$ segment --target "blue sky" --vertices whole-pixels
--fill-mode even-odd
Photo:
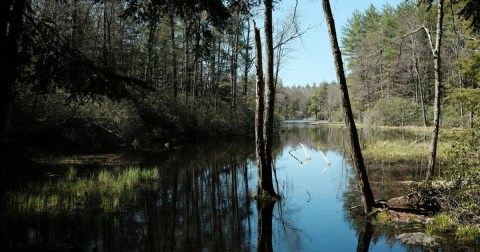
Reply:
[[[318,83],[324,81],[330,82],[336,80],[336,76],[329,41],[327,28],[320,0],[299,0],[298,12],[300,24],[304,27],[312,26],[313,28],[308,33],[303,36],[301,41],[297,40],[288,45],[292,50],[287,61],[283,65],[281,70],[279,76],[285,86],[313,84],[313,82]],[[380,10],[386,3],[395,6],[403,0],[331,0],[330,2],[336,25],[338,35],[340,40],[341,32],[341,27],[345,25],[348,18],[350,18],[355,9],[363,12],[371,4]],[[283,0],[276,5],[273,18],[275,24],[275,20],[280,19],[293,9],[295,2],[294,0]],[[258,20],[257,23],[264,21]]]

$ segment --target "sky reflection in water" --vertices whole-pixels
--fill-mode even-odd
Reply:
[[[291,124],[285,126],[280,138],[280,144],[275,148],[276,164],[279,191],[283,198],[273,209],[262,208],[251,198],[257,182],[253,141],[245,140],[206,142],[198,144],[189,144],[175,151],[163,153],[155,153],[142,157],[144,167],[158,166],[160,177],[157,187],[139,192],[135,201],[119,213],[107,214],[97,210],[88,210],[64,214],[44,214],[34,213],[30,216],[6,216],[0,220],[1,250],[57,244],[72,246],[82,251],[259,251],[265,248],[275,251],[356,251],[362,227],[361,221],[352,220],[347,208],[355,204],[354,181],[350,166],[343,157],[347,140],[344,130],[326,125],[313,127],[307,125]],[[391,234],[386,236],[375,227],[372,242],[367,238],[361,242],[368,245],[369,251],[404,251],[408,250],[396,241]],[[302,147],[288,154],[291,149],[300,143],[304,144],[311,159],[305,163],[306,157]],[[321,148],[330,162],[329,167],[320,153]],[[263,237],[259,233],[259,225],[264,228]],[[259,242],[268,244],[258,249]],[[264,232],[269,230],[271,225],[271,234]]]
[[[345,207],[345,193],[351,191],[349,184],[353,182],[354,176],[350,166],[341,153],[343,146],[347,139],[342,142],[333,144],[334,148],[325,145],[333,146],[324,140],[319,142],[313,141],[311,136],[321,135],[326,129],[321,129],[317,127],[301,126],[291,126],[294,137],[288,136],[283,137],[282,149],[276,159],[277,175],[279,182],[280,192],[283,196],[283,200],[274,208],[273,237],[273,251],[356,251],[358,241],[358,234],[361,230],[356,231],[352,223],[347,217],[348,213]],[[399,243],[388,244],[383,237],[370,244],[370,251],[406,251]],[[311,160],[307,160],[302,147],[291,153],[304,163],[301,163],[289,154],[294,142],[303,143]],[[324,153],[331,164],[327,164],[320,151]],[[337,139],[343,138],[344,134],[340,134]],[[283,225],[284,221],[288,225]]]

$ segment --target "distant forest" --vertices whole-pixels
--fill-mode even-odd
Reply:
[[[0,7],[1,68],[0,115],[2,139],[62,148],[68,145],[89,147],[94,146],[145,145],[180,138],[195,138],[253,134],[255,93],[253,38],[253,20],[262,10],[261,2],[244,0],[186,1],[109,0],[99,1],[71,0],[5,0]],[[385,5],[381,10],[372,6],[363,12],[356,11],[341,30],[341,42],[346,64],[352,106],[356,120],[370,125],[431,125],[434,99],[434,69],[430,38],[435,33],[436,11],[429,3],[419,4],[415,1],[404,1],[398,6]],[[477,1],[450,1],[445,8],[442,54],[443,103],[442,125],[450,126],[471,126],[478,110],[480,73],[480,40]],[[297,15],[289,15],[284,23],[274,28],[276,107],[276,120],[309,118],[343,122],[338,86],[334,83],[291,87],[282,86],[280,66],[287,52],[286,44],[304,33],[296,21]]]

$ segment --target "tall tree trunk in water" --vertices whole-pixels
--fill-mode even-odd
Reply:
[[[273,186],[272,175],[272,164],[267,162],[266,144],[265,129],[266,125],[265,118],[266,112],[265,87],[266,87],[263,76],[262,57],[262,51],[260,33],[254,22],[254,35],[256,59],[255,61],[256,65],[256,108],[255,125],[256,147],[258,173],[257,196],[260,198],[265,195],[276,196]]]
[[[7,142],[8,130],[10,126],[11,108],[13,100],[13,90],[18,73],[18,68],[20,64],[19,47],[19,42],[23,26],[23,14],[26,7],[26,0],[2,0],[0,4],[0,144]]]
[[[440,124],[441,108],[440,103],[442,87],[441,70],[441,50],[442,34],[444,11],[444,0],[438,0],[438,14],[437,19],[436,38],[435,47],[433,50],[434,65],[435,83],[434,118],[434,128],[431,142],[429,163],[426,178],[427,183],[431,181],[435,171],[438,137]]]
[[[275,91],[273,69],[274,54],[273,47],[273,37],[272,20],[273,0],[264,0],[264,22],[265,42],[266,60],[265,58],[266,65],[265,88],[265,114],[264,131],[266,163],[267,167],[264,170],[263,179],[268,181],[267,187],[262,189],[267,191],[269,195],[276,196],[273,186],[272,179],[272,175],[273,159],[272,155],[273,149],[273,136],[274,118],[275,96]]]
[[[322,0],[322,3],[325,15],[329,33],[331,46],[335,64],[338,84],[339,83],[342,94],[342,102],[350,137],[350,142],[352,150],[352,158],[353,164],[361,194],[361,201],[365,215],[369,213],[375,204],[374,197],[369,182],[366,170],[364,163],[360,145],[351,107],[349,97],[347,85],[344,71],[342,58],[340,49],[338,44],[334,20],[332,14],[329,0]]]
[[[255,61],[256,65],[256,102],[255,125],[256,153],[258,172],[257,195],[261,196],[266,184],[267,184],[269,178],[264,176],[269,172],[264,170],[268,169],[266,162],[265,151],[265,144],[263,135],[264,119],[264,105],[265,87],[263,74],[262,57],[262,50],[260,33],[256,26],[254,22],[254,31],[255,49],[256,57]],[[270,181],[271,187],[273,190],[273,185],[270,175]]]

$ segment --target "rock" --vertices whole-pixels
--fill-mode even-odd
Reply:
[[[393,198],[388,200],[386,204],[387,204],[389,208],[396,209],[412,209],[412,207],[409,202],[408,197],[404,196],[400,196],[402,197]]]
[[[431,236],[425,234],[420,232],[415,232],[417,233],[404,233],[397,236],[396,235],[396,239],[400,240],[403,243],[408,245],[423,246],[432,247],[436,247],[439,245],[436,241],[436,239]]]

